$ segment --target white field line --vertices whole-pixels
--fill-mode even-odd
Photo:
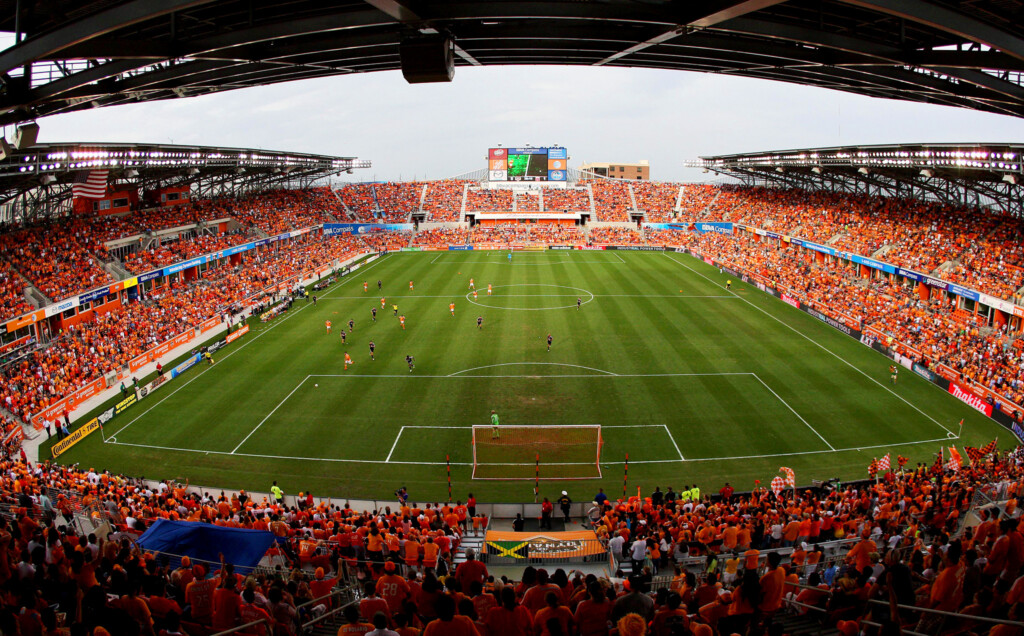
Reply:
[[[663,424],[659,426],[663,426],[665,431],[672,443],[679,456],[679,461],[685,461],[685,458],[681,452],[679,447],[675,439],[667,425]]]
[[[146,410],[141,413],[113,434],[112,438],[118,435],[158,406],[194,381],[198,379],[209,370],[213,369],[215,365],[208,365],[205,369],[187,381]],[[267,333],[294,316],[309,306],[307,303],[268,328],[263,330],[252,338],[224,356],[222,362],[251,344]],[[384,261],[390,255],[387,255],[366,268],[369,269]],[[328,294],[351,280],[343,281],[333,289],[327,291]]]
[[[589,294],[595,298],[668,298],[691,299],[724,299],[737,300],[737,296],[729,295],[689,295],[679,294],[675,295],[665,294]],[[433,299],[439,298],[446,299],[461,296],[461,291],[455,294],[441,295],[385,295],[386,298],[414,299],[418,298]],[[503,297],[574,297],[580,294],[492,294],[490,298]],[[337,300],[342,301],[360,299],[380,300],[375,296],[364,295],[358,296],[338,296],[325,300]]]
[[[279,402],[277,406],[260,421],[230,453],[233,454],[272,416],[309,378],[308,374],[288,395]]]
[[[577,368],[593,371],[612,376],[617,376],[618,374],[608,371],[581,365],[547,362],[514,362],[510,363],[504,363],[489,365],[466,369],[449,374],[447,377],[454,377],[460,374],[483,369],[488,368],[511,366],[536,365],[543,366],[553,366]]]
[[[108,441],[110,444],[148,449],[225,456],[304,461],[385,465],[396,465],[444,466],[447,462],[395,461],[307,457],[246,453],[234,453],[226,451],[210,451],[195,449],[112,441]],[[868,446],[844,448],[829,450],[825,449],[767,454],[738,456],[659,460],[631,460],[629,464],[653,464],[743,460],[808,455],[849,452],[889,448],[948,441],[948,437],[910,442],[901,442]],[[593,465],[592,461],[575,463],[552,463],[546,465]],[[456,466],[473,466],[468,462],[451,462]],[[602,465],[609,466],[617,465],[622,462],[602,462]],[[487,464],[490,465],[500,465],[521,466],[521,463],[509,463],[505,464]]]
[[[402,426],[400,429],[388,454],[384,461],[385,463],[389,462],[401,436],[406,428],[406,426]],[[412,427],[415,428],[421,428],[419,427]],[[441,426],[437,428],[442,428]]]
[[[953,432],[916,406],[859,368],[807,335],[746,299],[729,290],[735,296],[752,307],[794,332],[856,371],[912,408],[926,418],[950,434]],[[719,283],[716,282],[702,273],[690,267],[667,253],[663,253],[666,257],[715,285],[720,287]]]
[[[494,378],[519,378],[523,379],[546,378],[642,378],[665,377],[742,376],[755,375],[749,372],[713,372],[711,373],[673,373],[651,374],[612,374],[608,375],[588,374],[566,374],[544,375],[531,374],[525,375],[459,375],[455,374],[443,375],[397,374],[366,374],[362,375],[354,374],[312,374],[308,377],[345,378],[404,378],[408,379],[465,378],[479,379]],[[543,364],[541,363],[515,363],[519,364]],[[461,371],[457,374],[465,373]]]
[[[811,425],[786,401],[780,396],[766,383],[756,374],[753,374],[754,378],[756,379],[789,410],[832,450],[836,449]]]

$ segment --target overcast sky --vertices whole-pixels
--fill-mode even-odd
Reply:
[[[436,179],[486,167],[486,147],[560,144],[568,148],[571,168],[585,161],[626,162],[649,159],[654,180],[700,181],[712,176],[683,168],[681,161],[705,155],[852,144],[936,142],[1024,142],[1024,120],[954,108],[877,99],[778,82],[673,71],[580,67],[458,67],[453,83],[409,86],[398,71],[313,80],[226,92],[209,96],[91,110],[40,120],[40,141],[150,142],[264,148],[369,158],[375,167],[355,173],[353,180]]]

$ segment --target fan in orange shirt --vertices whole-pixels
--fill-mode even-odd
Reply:
[[[388,561],[384,565],[385,573],[377,582],[376,587],[376,593],[387,602],[392,615],[401,610],[402,605],[405,600],[411,598],[411,592],[409,587],[404,578],[396,574],[396,566],[394,562]]]

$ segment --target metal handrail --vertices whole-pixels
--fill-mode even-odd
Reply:
[[[1024,622],[1004,619],[998,619],[980,615],[971,615],[910,605],[896,604],[897,608],[909,611],[913,611],[955,618],[1007,625],[1018,627],[1024,627]],[[889,602],[878,599],[869,599],[868,603],[879,604],[889,606]]]
[[[229,634],[236,634],[259,625],[264,625],[267,634],[269,635],[273,634],[274,625],[272,620],[260,619],[243,625],[236,626],[227,630],[221,631],[211,635],[212,636],[225,636]]]

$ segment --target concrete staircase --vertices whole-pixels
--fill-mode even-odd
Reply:
[[[354,220],[355,216],[353,212],[347,205],[343,199],[341,198],[336,189],[332,188],[331,190],[342,206],[348,218],[347,220]]]
[[[596,212],[596,207],[594,199],[592,184],[587,183],[586,187],[588,194],[590,205],[590,219],[594,221],[597,217]]]
[[[462,542],[453,555],[453,562],[456,566],[466,560],[465,554],[467,549],[473,549],[475,554],[479,555],[484,545],[484,539],[483,535],[476,536],[470,535],[464,535]]]

